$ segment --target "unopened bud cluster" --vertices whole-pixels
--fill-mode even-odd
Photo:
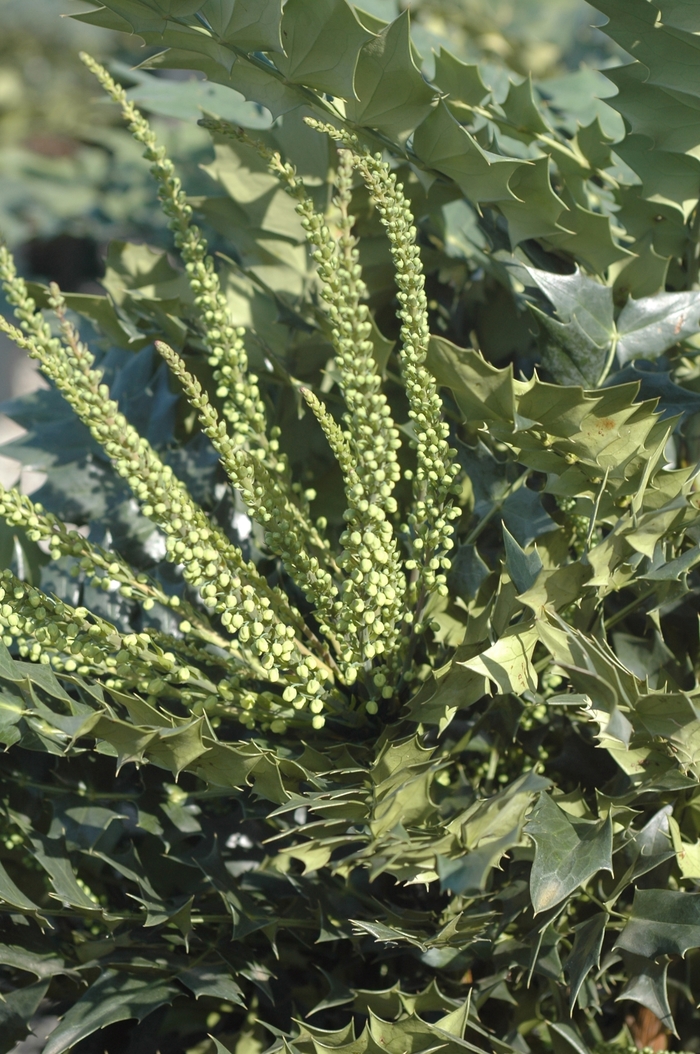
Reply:
[[[192,211],[172,163],[147,121],[105,69],[88,55],[82,54],[81,59],[114,101],[119,104],[130,131],[136,140],[144,146],[144,157],[151,163],[151,172],[157,184],[160,202],[184,264],[215,378],[220,383],[216,395],[223,400],[225,415],[238,433],[265,439],[265,409],[260,394],[256,376],[248,371],[248,362],[243,340],[244,331],[231,324],[226,300],[203,234],[192,221]]]
[[[412,215],[401,185],[379,156],[366,155],[348,135],[338,156],[337,194],[327,217],[317,213],[293,167],[260,144],[255,144],[294,200],[318,269],[320,295],[327,315],[345,413],[338,421],[314,393],[302,387],[301,394],[325,434],[345,481],[346,508],[337,555],[323,534],[326,524],[311,522],[307,494],[292,480],[276,427],[267,436],[264,406],[256,377],[249,372],[242,331],[233,326],[214,265],[171,163],[145,120],[108,73],[86,56],[84,60],[122,110],[149,163],[193,292],[197,316],[224,410],[222,415],[179,355],[164,343],[156,342],[252,518],[261,526],[265,548],[282,572],[274,587],[193,500],[185,485],[122,414],[68,316],[61,290],[52,285],[49,300],[55,327],[37,310],[6,249],[0,246],[0,280],[22,328],[0,319],[0,327],[33,356],[103,449],[165,540],[166,558],[177,567],[185,583],[182,596],[171,596],[113,552],[101,549],[17,492],[0,490],[0,515],[48,549],[52,558],[69,557],[75,570],[97,586],[119,592],[147,611],[156,603],[179,612],[179,633],[169,636],[157,629],[126,635],[83,609],[72,609],[5,573],[1,583],[0,627],[5,641],[34,662],[49,663],[63,676],[93,677],[113,692],[136,692],[156,707],[173,700],[215,724],[232,717],[244,725],[281,733],[289,726],[322,728],[329,712],[339,714],[346,707],[376,715],[380,702],[415,677],[411,664],[423,606],[431,590],[445,594],[456,470],[436,385],[425,364],[429,338],[424,279]],[[399,479],[399,434],[383,389],[350,207],[357,172],[369,189],[388,234],[396,271],[401,329],[400,362],[415,434],[416,456],[412,505],[403,526],[394,491]],[[222,121],[204,121],[213,131],[252,142]],[[297,588],[310,606],[310,618],[291,600]],[[400,535],[409,547],[408,559],[401,561]],[[337,130],[317,126],[342,140]]]
[[[442,404],[435,380],[425,365],[430,337],[425,281],[412,213],[401,184],[380,155],[371,156],[359,154],[355,162],[375,202],[382,223],[386,227],[395,268],[402,344],[400,360],[417,446],[417,466],[413,482],[415,502],[407,520],[413,540],[414,564],[419,567],[426,589],[436,586],[443,595],[447,594],[446,574],[450,564],[446,554],[453,546],[451,521],[461,513],[451,507],[450,495],[455,493],[455,480],[459,470],[455,462],[456,451],[448,444],[449,426],[443,419]]]

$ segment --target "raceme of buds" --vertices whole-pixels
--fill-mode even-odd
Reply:
[[[231,485],[262,529],[261,543],[281,570],[273,586],[193,500],[184,484],[123,415],[70,319],[60,290],[52,284],[48,303],[55,321],[38,311],[6,248],[0,245],[0,279],[21,327],[0,318],[0,327],[31,355],[89,429],[165,540],[166,556],[182,576],[182,587],[172,596],[113,551],[100,548],[16,491],[0,490],[0,514],[57,558],[65,557],[96,586],[117,591],[147,612],[156,604],[179,613],[179,632],[171,636],[156,628],[122,638],[113,626],[81,609],[72,610],[11,577],[3,580],[2,633],[29,659],[50,664],[63,675],[92,676],[112,691],[140,693],[154,706],[181,705],[212,723],[229,720],[279,733],[291,726],[321,728],[329,714],[377,715],[381,699],[394,697],[398,686],[412,683],[413,652],[430,591],[445,594],[456,469],[436,385],[426,366],[429,336],[423,272],[412,215],[401,185],[381,158],[362,151],[353,137],[310,121],[342,142],[336,172],[336,194],[327,216],[317,212],[294,168],[261,144],[254,143],[295,202],[317,267],[320,298],[328,318],[340,391],[346,408],[339,421],[308,387],[298,390],[326,436],[344,479],[346,509],[335,555],[320,522],[313,524],[299,483],[293,482],[286,459],[279,453],[278,428],[266,433],[266,413],[257,377],[249,371],[242,332],[231,325],[225,295],[174,168],[145,119],[104,69],[85,55],[84,60],[122,110],[151,167],[162,204],[193,291],[199,333],[207,349],[224,412],[220,416],[204,388],[169,345],[156,343],[217,453]],[[368,187],[388,235],[396,272],[401,330],[400,361],[417,448],[412,503],[404,524],[393,492],[400,477],[398,436],[375,357],[373,334],[351,209],[356,172]],[[217,133],[252,142],[225,122],[205,119],[202,123]],[[293,590],[300,591],[310,608],[301,610]]]

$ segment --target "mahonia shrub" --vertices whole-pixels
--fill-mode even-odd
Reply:
[[[90,56],[82,56],[140,144],[173,239],[170,251],[117,242],[108,249],[103,296],[28,283],[1,246],[0,279],[15,321],[0,316],[0,328],[38,363],[49,387],[7,409],[30,432],[7,448],[48,475],[37,494],[0,490],[0,719],[3,837],[0,852],[1,1054],[26,1035],[37,1015],[55,1019],[43,1054],[229,1054],[405,1051],[584,1054],[697,1046],[700,930],[698,606],[700,513],[696,473],[700,381],[694,359],[700,325],[696,83],[698,16],[685,5],[603,0],[611,37],[640,57],[615,69],[617,126],[604,103],[585,126],[563,108],[564,89],[517,82],[504,91],[486,86],[478,69],[441,50],[432,79],[418,72],[406,12],[387,24],[341,0],[111,2],[79,17],[166,46],[147,66],[198,70],[236,95],[240,123],[209,112],[199,122],[213,137],[219,197],[188,197],[152,127],[123,87]]]

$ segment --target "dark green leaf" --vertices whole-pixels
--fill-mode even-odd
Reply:
[[[281,34],[282,0],[206,0],[200,10],[217,37],[249,52],[262,51],[282,52]]]
[[[625,966],[630,978],[617,1000],[628,999],[648,1008],[662,1023],[665,1028],[675,1033],[675,1025],[668,999],[667,986],[667,974],[669,962],[665,958],[658,962],[627,953],[624,956]]]
[[[560,321],[568,323],[576,319],[581,330],[596,346],[603,347],[610,344],[614,330],[612,289],[578,271],[571,275],[549,273],[529,267],[527,272],[537,285],[545,294],[555,308]]]
[[[565,970],[569,980],[570,988],[569,1004],[572,1009],[575,1005],[582,985],[589,972],[599,963],[605,930],[609,917],[606,913],[601,912],[574,927],[575,935],[573,949],[565,965]]]
[[[523,593],[530,589],[536,580],[538,575],[542,568],[542,562],[536,549],[531,554],[526,554],[504,525],[503,530],[506,558],[506,566],[511,579],[519,593]]]
[[[448,577],[448,584],[452,592],[458,596],[470,598],[476,595],[481,584],[489,573],[489,569],[480,556],[475,545],[462,545],[456,551],[452,558],[451,567]]]
[[[347,108],[348,117],[359,124],[375,128],[394,138],[404,137],[420,122],[430,109],[434,94],[415,65],[411,52],[409,15],[407,11],[364,45],[359,55],[355,83],[355,88],[358,101],[349,100]]]
[[[322,91],[348,99],[356,98],[355,77],[360,49],[373,37],[362,26],[346,0],[289,0],[284,9],[282,24],[282,40],[286,55],[276,57],[276,64],[288,80],[310,86]]]
[[[134,1018],[140,1021],[159,1007],[170,1002],[178,993],[178,989],[171,984],[152,977],[133,976],[108,969],[98,978],[68,1011],[48,1038],[43,1054],[62,1054],[90,1035],[118,1021]]]
[[[617,947],[648,959],[657,959],[662,955],[684,955],[689,949],[700,947],[700,894],[680,892],[664,889],[636,889],[630,918],[617,943]]]
[[[203,996],[208,996],[228,1001],[241,1006],[245,1005],[240,987],[236,983],[231,977],[228,971],[222,966],[202,966],[191,968],[179,974],[178,978],[198,999]]]
[[[455,120],[444,102],[440,101],[415,131],[413,143],[415,153],[426,166],[437,170],[453,179],[472,202],[496,202],[513,200],[514,196],[509,187],[510,177],[525,163],[513,158],[506,158],[484,150],[472,135]]]
[[[521,546],[527,546],[538,537],[556,528],[556,524],[542,506],[540,495],[526,486],[521,486],[508,496],[503,506],[502,513],[503,520],[508,530]]]
[[[6,1054],[13,1049],[18,1041],[23,1040],[30,1031],[30,1023],[47,991],[49,982],[43,980],[29,986],[4,993],[3,998],[0,1002],[0,1054]]]
[[[698,332],[700,328],[700,293],[661,293],[654,297],[647,297],[637,300],[629,299],[617,321],[618,338],[617,355],[622,365],[636,358],[654,358],[675,344]]]
[[[531,898],[536,914],[554,907],[601,870],[612,871],[612,823],[610,818],[597,824],[575,824],[563,810],[559,808],[547,793],[542,793],[525,829],[537,846],[530,881]]]

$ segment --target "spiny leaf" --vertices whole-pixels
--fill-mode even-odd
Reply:
[[[455,181],[469,199],[474,202],[496,202],[513,200],[515,196],[508,185],[513,173],[527,164],[517,159],[502,157],[484,150],[469,132],[456,121],[443,101],[440,102],[415,130],[413,144],[415,153],[424,164],[448,176]]]
[[[599,962],[606,926],[610,918],[603,912],[599,912],[584,922],[578,924],[574,929],[575,936],[572,950],[565,964],[565,969],[568,976],[571,989],[570,994],[570,1009],[575,1006],[582,984],[589,973]]]
[[[355,77],[360,49],[373,37],[361,25],[353,10],[345,0],[288,0],[283,13],[281,34],[285,55],[276,56],[276,64],[287,79],[295,83],[310,85],[319,90],[348,99],[356,98]]]
[[[617,941],[617,947],[648,959],[657,959],[662,955],[677,955],[684,956],[689,949],[700,947],[700,894],[678,892],[666,889],[636,889],[630,918]]]
[[[141,1020],[159,1007],[170,1002],[179,992],[174,985],[148,977],[139,977],[107,969],[70,1008],[50,1035],[44,1048],[44,1054],[63,1054],[80,1041],[110,1024],[131,1018]]]
[[[280,35],[282,14],[282,0],[206,0],[201,8],[201,13],[212,28],[217,38],[232,43],[248,52],[263,51],[282,52],[282,44]]]
[[[517,169],[510,178],[509,187],[516,200],[503,200],[499,202],[499,208],[507,220],[510,242],[513,249],[523,241],[533,238],[543,238],[555,235],[567,224],[567,208],[552,188],[549,175],[549,157],[536,159],[532,164]]]
[[[355,89],[358,101],[348,99],[347,116],[356,123],[377,129],[392,137],[400,140],[416,127],[428,112],[435,94],[423,78],[411,55],[409,15],[407,11],[362,47],[359,56],[355,81]]]
[[[610,343],[614,329],[612,289],[576,270],[572,275],[545,272],[528,266],[527,272],[553,305],[561,322],[568,323],[575,319],[583,333],[596,345],[603,347]]]
[[[31,1028],[31,1021],[47,991],[49,984],[45,979],[34,984],[5,993],[0,1004],[0,1052],[6,1054],[13,1049],[18,1042],[25,1039]]]
[[[668,959],[657,962],[627,953],[624,958],[626,968],[631,976],[617,1000],[630,999],[649,1009],[669,1031],[675,1033],[675,1025],[668,998],[667,985]]]
[[[464,63],[447,50],[442,45],[435,58],[435,69],[434,82],[447,96],[447,106],[463,103],[470,107],[478,105],[484,101],[489,91],[482,79],[477,65],[471,65]]]
[[[554,907],[601,870],[612,871],[612,825],[611,816],[597,824],[576,825],[548,794],[542,793],[526,828],[536,845],[535,859],[532,868],[530,883],[532,901],[536,914]]]
[[[536,548],[531,554],[526,554],[504,525],[503,530],[506,558],[506,567],[519,593],[523,593],[530,589],[536,580],[538,575],[542,568],[542,563]]]
[[[700,331],[700,292],[684,293],[661,293],[654,297],[646,297],[638,300],[628,299],[616,322],[618,332],[617,355],[622,365],[635,358],[654,358],[675,344]]]

